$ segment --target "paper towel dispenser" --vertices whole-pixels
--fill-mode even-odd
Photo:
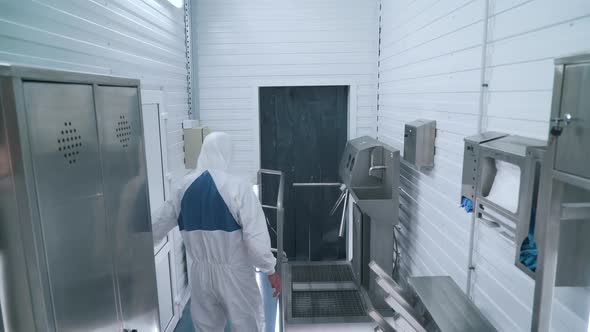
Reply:
[[[436,130],[436,121],[420,119],[415,121],[405,124],[404,139],[404,160],[412,164],[419,169],[434,166],[435,142]]]
[[[464,197],[469,199],[475,203],[475,188],[477,177],[477,170],[479,166],[479,155],[480,145],[489,141],[498,139],[507,136],[506,134],[495,132],[486,132],[479,135],[471,136],[464,139],[465,143],[464,150],[463,171],[462,180],[462,198]]]
[[[531,218],[534,214],[537,198],[541,165],[546,147],[545,141],[514,135],[510,135],[494,132],[487,132],[480,135],[465,138],[465,149],[463,169],[462,197],[472,200],[477,218],[487,225],[498,229],[500,234],[516,245],[515,264],[532,277],[534,273],[520,262],[520,250],[522,242],[529,236]]]

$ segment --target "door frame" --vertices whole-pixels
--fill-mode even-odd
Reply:
[[[347,139],[355,138],[357,134],[357,84],[351,81],[338,79],[319,80],[307,79],[283,79],[281,80],[266,80],[258,82],[252,89],[252,93],[254,100],[254,105],[256,112],[254,119],[255,123],[253,124],[256,146],[255,152],[256,154],[256,169],[261,169],[261,143],[260,134],[261,130],[260,125],[260,88],[271,87],[279,87],[332,86],[349,86],[347,112]]]
[[[153,90],[141,89],[141,106],[145,105],[154,104],[158,107],[160,131],[160,145],[162,160],[164,191],[164,200],[168,200],[170,198],[170,194],[172,178],[172,174],[170,171],[168,153],[168,141],[167,137],[168,131],[168,114],[166,104],[164,91],[160,90]],[[142,116],[143,118],[143,111]]]
[[[347,141],[357,137],[357,103],[358,93],[357,84],[352,81],[337,79],[331,79],[318,81],[309,79],[284,79],[282,80],[266,80],[258,82],[252,89],[252,93],[254,97],[254,103],[256,111],[254,119],[255,123],[253,125],[255,137],[256,147],[255,151],[256,155],[256,170],[261,169],[261,143],[260,134],[261,130],[260,125],[260,88],[269,87],[293,87],[316,86],[349,86],[347,112]],[[348,231],[346,237],[346,242],[345,246],[346,254],[346,260],[351,262],[352,256],[352,232]],[[353,215],[352,213],[353,203],[354,202],[351,195],[348,204],[347,226],[350,231],[352,229]]]

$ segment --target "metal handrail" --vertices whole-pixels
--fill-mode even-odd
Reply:
[[[288,260],[284,251],[283,241],[284,223],[284,175],[281,171],[265,169],[260,169],[258,172],[258,184],[260,185],[259,192],[259,198],[262,203],[262,175],[264,174],[268,175],[279,176],[279,183],[276,206],[266,205],[262,205],[263,209],[271,209],[276,210],[277,220],[276,218],[277,228],[276,232],[277,238],[277,262],[276,271],[280,272],[282,279],[283,277],[282,264]],[[284,298],[281,294],[279,301],[280,331],[284,331],[285,323],[285,307]]]
[[[275,170],[263,169],[258,170],[258,183],[260,186],[259,192],[260,194],[260,200],[262,200],[262,175],[264,174],[268,175],[279,176],[279,184],[277,198],[276,202],[276,206],[266,205],[262,205],[263,208],[268,209],[272,209],[276,210],[277,216],[277,270],[279,270],[280,266],[286,259],[284,252],[283,240],[284,218],[284,176],[283,172]]]

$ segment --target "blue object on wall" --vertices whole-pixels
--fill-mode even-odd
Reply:
[[[527,237],[523,242],[521,246],[520,257],[519,256],[520,262],[533,272],[535,272],[537,267],[537,263],[538,251],[534,237],[535,226],[536,216],[536,211],[534,208],[531,212],[531,220],[529,229],[529,233]]]
[[[538,252],[534,238],[533,234],[529,234],[523,242],[521,247],[520,258],[521,263],[523,264],[532,271],[535,272],[537,267],[537,260]]]
[[[473,212],[473,204],[472,200],[465,197],[462,197],[461,207],[465,210],[465,212],[469,213]]]

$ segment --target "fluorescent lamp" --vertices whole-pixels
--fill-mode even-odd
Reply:
[[[183,0],[168,0],[171,4],[178,8],[181,8],[182,7],[184,3],[183,4]]]

